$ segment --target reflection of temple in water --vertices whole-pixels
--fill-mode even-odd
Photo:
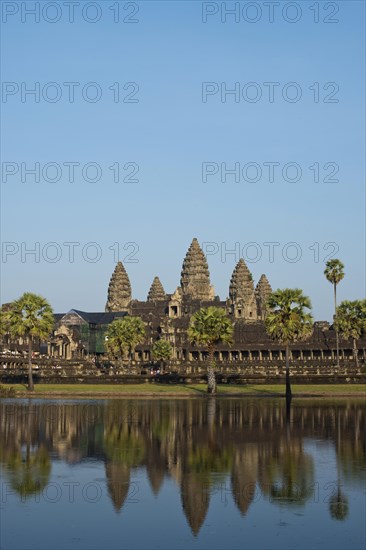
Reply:
[[[123,464],[116,463],[116,464],[106,462],[105,466],[107,481],[108,490],[114,507],[117,512],[121,510],[128,495],[130,482],[130,467]]]
[[[217,490],[224,487],[226,496],[230,493],[239,513],[245,516],[256,501],[256,491],[273,503],[285,502],[289,505],[303,506],[312,496],[311,489],[314,485],[314,466],[312,456],[304,450],[303,438],[314,438],[332,443],[337,456],[339,480],[361,480],[364,476],[366,449],[362,436],[365,432],[365,405],[361,402],[312,402],[311,406],[299,401],[293,407],[290,425],[286,424],[285,404],[279,401],[263,400],[216,399],[212,400],[109,401],[104,403],[44,403],[4,402],[0,404],[0,461],[16,487],[23,478],[25,464],[47,483],[51,474],[50,461],[62,460],[70,464],[93,458],[104,462],[107,488],[114,510],[119,513],[127,503],[133,471],[144,466],[153,493],[157,498],[166,477],[173,479],[180,490],[182,508],[193,535],[198,534],[209,511],[210,500]],[[329,507],[332,518],[341,519],[348,511],[346,498],[339,488]],[[36,484],[29,479],[28,495]],[[30,455],[24,459],[25,448]]]

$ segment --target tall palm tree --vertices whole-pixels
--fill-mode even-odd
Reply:
[[[312,315],[305,310],[311,309],[311,303],[309,298],[303,295],[302,289],[279,289],[269,295],[268,302],[268,314],[265,323],[267,333],[275,340],[280,343],[285,345],[286,355],[286,400],[290,401],[292,397],[289,368],[290,352],[290,344],[299,341],[303,340],[310,336],[312,332],[313,322]]]
[[[216,392],[216,382],[214,368],[214,356],[215,346],[220,342],[229,344],[232,343],[233,327],[231,322],[223,309],[215,307],[210,307],[206,308],[202,308],[191,317],[190,323],[188,331],[188,336],[191,343],[205,346],[209,354],[208,379],[208,393],[213,394]]]
[[[361,336],[362,332],[366,332],[366,299],[361,300],[351,301],[344,301],[337,307],[336,314],[336,328],[346,340],[353,340],[353,350],[356,366],[358,369],[358,354],[357,341]]]
[[[114,320],[109,326],[106,333],[106,350],[115,357],[119,357],[122,359],[126,351],[128,352],[129,362],[131,366],[131,358],[132,352],[139,343],[143,342],[145,335],[145,325],[140,317],[126,316],[126,318]]]
[[[9,333],[12,338],[23,337],[28,338],[28,390],[33,391],[34,387],[32,372],[32,363],[33,341],[36,338],[43,340],[47,338],[53,329],[54,323],[54,317],[52,308],[44,297],[28,292],[26,292],[17,300],[11,303],[9,309],[4,314],[4,319],[5,325]]]
[[[325,271],[324,269],[324,274],[326,278],[329,282],[333,284],[334,292],[334,321],[336,320],[337,308],[337,286],[340,281],[344,278],[344,264],[338,259],[332,259],[327,261]],[[337,366],[339,369],[339,334],[336,323],[335,325],[336,339],[336,346]]]

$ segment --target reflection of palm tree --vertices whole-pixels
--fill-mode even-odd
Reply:
[[[104,444],[105,453],[109,461],[113,463],[123,464],[132,467],[136,467],[144,460],[145,450],[144,442],[138,434],[122,431],[119,426],[113,426],[109,431],[105,437]]]
[[[106,474],[108,482],[108,488],[110,496],[116,511],[120,511],[125,501],[128,494],[130,481],[130,469],[139,465],[143,461],[145,452],[144,444],[139,434],[130,431],[128,425],[115,422],[108,424],[104,439],[104,451],[107,459],[106,464]]]
[[[105,426],[104,441],[103,445],[106,458],[106,474],[108,482],[108,490],[116,511],[120,511],[127,497],[130,484],[130,470],[143,462],[145,455],[145,447],[141,435],[134,429],[128,425],[130,409],[129,403],[124,403],[120,406],[113,403],[108,409],[108,415],[105,421]]]
[[[217,446],[205,445],[203,444],[191,451],[188,456],[188,461],[189,469],[191,472],[210,475],[211,473],[215,474],[226,473],[230,472],[232,463],[232,448],[222,448]]]
[[[314,475],[314,469],[313,458],[309,455],[303,453],[301,449],[288,447],[272,457],[263,465],[260,477],[260,482],[263,493],[268,495],[275,502],[298,505],[304,505],[313,493]]]
[[[342,493],[340,485],[338,479],[337,490],[337,494],[330,496],[329,507],[330,514],[333,519],[342,521],[346,519],[348,515],[349,510],[348,501],[347,497]]]
[[[365,483],[366,459],[366,447],[365,442],[360,441],[350,441],[342,440],[342,446],[337,448],[337,464],[342,473],[343,479],[347,480],[348,483],[353,483],[357,484],[361,483]]]
[[[342,493],[341,488],[340,470],[339,459],[337,455],[337,490],[336,494],[331,496],[329,502],[329,511],[332,518],[337,520],[342,521],[348,516],[349,507],[347,497]],[[337,443],[338,449],[342,449],[341,432],[340,415],[340,411],[338,408],[337,413]]]
[[[182,476],[181,491],[181,495],[183,510],[193,533],[196,537],[206,516],[209,507],[210,493],[210,489],[221,484],[230,470],[232,465],[232,456],[233,452],[231,447],[224,447],[218,444],[215,435],[216,401],[215,397],[210,397],[207,401],[207,433],[208,439],[207,443],[203,442],[189,450],[187,455],[186,470]]]
[[[210,477],[210,474],[216,474],[227,473],[231,470],[232,458],[232,448],[228,446],[224,447],[219,444],[215,435],[216,403],[216,398],[212,396],[207,399],[207,412],[208,442],[194,447],[189,453],[187,458],[188,462],[189,471],[197,473],[206,474]]]
[[[40,493],[48,484],[51,470],[51,464],[49,454],[46,448],[42,445],[38,448],[36,452],[32,453],[28,444],[25,459],[19,451],[13,454],[8,458],[7,467],[9,474],[10,485],[13,490],[23,498],[27,498],[33,495]]]
[[[7,462],[8,469],[11,487],[23,498],[27,498],[33,495],[40,493],[48,484],[51,470],[51,463],[48,451],[42,443],[35,452],[31,452],[31,433],[32,429],[31,420],[34,414],[32,400],[29,399],[27,410],[26,445],[26,453],[24,458],[20,449],[11,454]]]

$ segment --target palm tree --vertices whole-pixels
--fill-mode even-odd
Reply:
[[[358,369],[358,356],[357,341],[361,336],[362,332],[366,332],[366,299],[361,300],[351,301],[344,301],[337,307],[336,314],[336,319],[335,323],[337,331],[347,340],[353,340],[353,349],[356,366]]]
[[[143,342],[145,335],[145,325],[140,317],[128,316],[122,319],[117,319],[112,322],[107,329],[105,338],[106,340],[106,350],[115,357],[122,357],[126,351],[128,352],[129,362],[131,366],[131,356],[132,352],[139,343]]]
[[[337,306],[337,285],[344,277],[344,264],[338,259],[332,259],[327,261],[325,271],[324,269],[324,274],[329,282],[333,284],[334,292],[334,319],[336,322]],[[339,335],[336,323],[335,325],[336,339],[336,346],[337,366],[339,369]]]
[[[153,357],[157,360],[161,362],[161,370],[163,370],[165,361],[169,360],[171,358],[172,352],[172,347],[170,342],[166,340],[160,340],[156,341],[153,346],[152,351]]]
[[[290,344],[299,341],[303,340],[310,336],[312,332],[312,315],[304,310],[311,309],[311,303],[309,298],[303,294],[301,289],[279,289],[269,295],[268,302],[268,315],[265,322],[267,332],[274,340],[285,345],[286,353],[286,400],[290,401],[292,397],[289,368],[290,350]]]
[[[23,337],[28,338],[28,390],[33,391],[34,389],[32,370],[32,361],[33,339],[38,338],[42,340],[46,339],[52,331],[54,324],[54,318],[53,311],[46,299],[41,296],[28,292],[26,292],[17,300],[11,303],[9,309],[4,312],[4,320],[6,328],[12,338]]]
[[[203,308],[196,312],[191,318],[188,333],[189,341],[194,344],[203,345],[208,350],[209,356],[208,379],[208,393],[213,394],[216,392],[216,382],[214,370],[214,356],[215,346],[219,343],[232,344],[233,327],[231,322],[224,310],[216,307]]]
[[[123,365],[123,357],[126,351],[126,344],[124,336],[123,323],[123,319],[115,319],[108,327],[105,336],[105,348],[107,353],[111,359],[116,359],[121,360]]]

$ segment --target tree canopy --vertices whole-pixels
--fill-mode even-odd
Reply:
[[[105,343],[106,351],[115,357],[122,357],[127,352],[130,354],[135,347],[140,343],[142,343],[145,337],[145,325],[140,317],[127,316],[121,319],[116,319],[109,325],[105,336],[106,338]]]
[[[311,310],[311,300],[306,296],[304,296],[301,289],[279,289],[269,295],[268,304],[268,314],[265,322],[267,331],[270,336],[279,343],[288,344],[306,339],[312,334],[313,326],[313,319],[311,314],[305,310]]]
[[[231,321],[226,314],[225,310],[215,307],[209,307],[207,308],[203,308],[196,312],[191,318],[188,333],[189,340],[193,343],[205,346],[208,348],[221,342],[229,344],[232,342],[233,328]]]
[[[344,264],[338,259],[332,259],[327,261],[325,271],[324,269],[324,274],[327,280],[333,284],[333,285],[337,285],[345,276],[344,271]]]

